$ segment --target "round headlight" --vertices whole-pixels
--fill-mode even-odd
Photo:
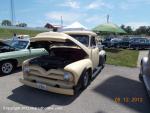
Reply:
[[[29,72],[31,70],[27,67],[24,67],[23,70],[23,72]]]
[[[64,80],[68,80],[67,81],[71,79],[72,78],[72,74],[68,72],[65,72],[64,75]]]

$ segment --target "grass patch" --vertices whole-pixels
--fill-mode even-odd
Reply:
[[[19,34],[26,34],[31,36],[32,37],[39,33],[44,32],[44,31],[28,30],[14,29],[8,29],[0,28],[0,39],[4,39],[11,38],[12,37],[14,33]]]
[[[135,67],[137,66],[137,62],[139,53],[140,52],[135,50],[121,49],[106,49],[107,58],[107,62],[105,63],[114,65],[119,66],[124,66],[131,67]]]

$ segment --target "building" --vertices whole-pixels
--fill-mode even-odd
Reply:
[[[55,32],[62,28],[62,26],[58,25],[54,25],[47,23],[44,27],[51,30]]]

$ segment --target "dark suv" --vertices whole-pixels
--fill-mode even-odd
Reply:
[[[111,39],[113,38],[109,37],[107,37],[102,41],[102,45],[104,45],[104,47],[109,47],[107,48],[111,47]]]
[[[130,43],[132,39],[131,37],[125,37],[127,38],[123,38],[120,42],[120,47],[125,49],[128,48],[129,48],[130,44]]]
[[[144,38],[136,38],[132,39],[132,40],[130,44],[130,48],[136,49],[137,50],[142,49],[146,49],[150,48],[150,39]]]
[[[122,40],[123,39],[115,38],[113,39],[111,39],[110,43],[111,41],[111,45],[109,46],[116,48],[120,48],[120,43]]]

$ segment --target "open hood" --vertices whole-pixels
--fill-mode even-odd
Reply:
[[[2,40],[0,40],[0,46],[4,45],[8,45]]]
[[[72,37],[64,33],[52,32],[43,32],[45,33],[41,33],[36,36],[32,38],[31,37],[31,42],[46,41],[54,42],[52,41],[57,42],[65,42],[70,41],[74,43],[87,53],[89,56],[90,54],[90,52],[88,48],[84,45]]]
[[[13,48],[11,45],[7,44],[4,40],[0,40],[0,48],[4,48],[2,47],[7,46]],[[14,47],[14,49],[15,49],[15,48]]]

